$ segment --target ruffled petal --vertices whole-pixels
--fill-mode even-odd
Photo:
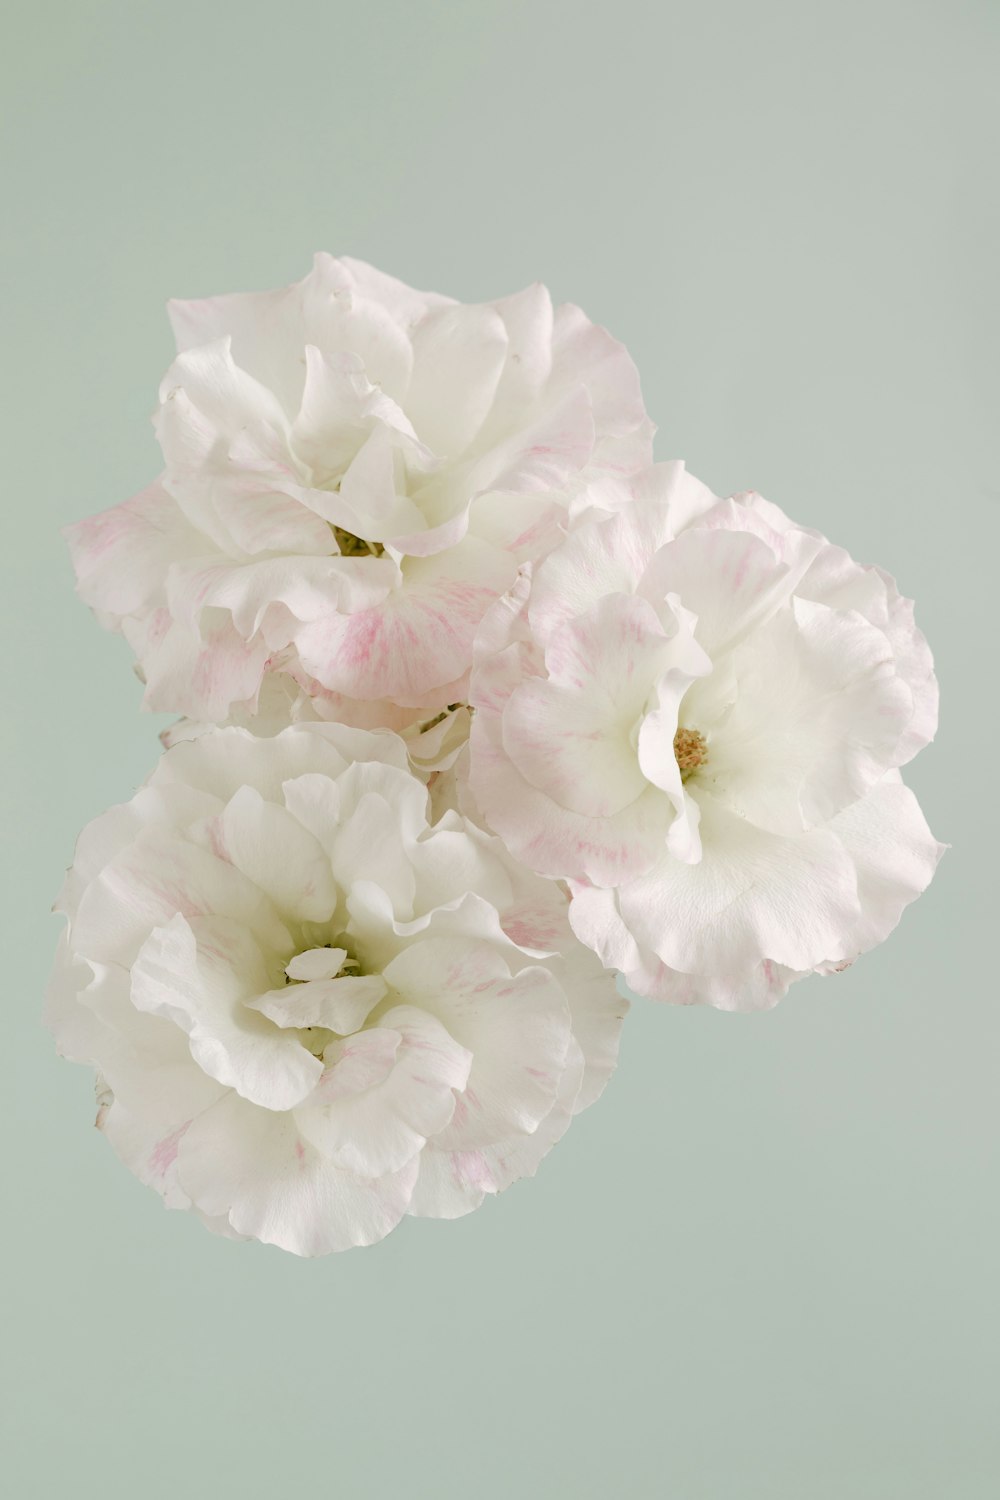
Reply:
[[[693,865],[666,857],[644,876],[621,887],[618,897],[622,917],[642,948],[656,954],[668,966],[688,973],[721,975],[749,973],[764,957],[795,970],[807,970],[825,958],[848,958],[849,932],[860,911],[854,868],[841,843],[830,830],[812,830],[791,838],[765,832],[738,817],[712,796],[699,794],[703,858]]]
[[[433,557],[405,559],[401,586],[379,606],[348,615],[334,612],[300,627],[295,640],[305,669],[326,687],[356,699],[389,698],[401,703],[424,703],[436,691],[442,708],[448,700],[445,692],[471,665],[473,636],[487,609],[515,578],[513,560],[471,537],[459,545]]]
[[[370,1178],[401,1170],[419,1154],[429,1138],[443,1132],[456,1110],[456,1091],[465,1088],[473,1061],[471,1052],[455,1041],[441,1023],[419,1008],[393,1005],[381,1017],[378,1029],[349,1038],[332,1048],[330,1063],[313,1095],[295,1111],[301,1132],[336,1165]],[[357,1068],[358,1057],[366,1058],[373,1047],[385,1050],[387,1037],[394,1042],[390,1068],[385,1072]]]
[[[377,1242],[397,1226],[409,1203],[419,1163],[413,1161],[399,1172],[369,1180],[337,1168],[302,1136],[293,1114],[261,1110],[231,1093],[193,1122],[181,1141],[178,1154],[178,1179],[197,1207],[210,1217],[224,1217],[237,1232],[307,1257]]]
[[[244,927],[216,917],[197,922],[197,934],[179,914],[163,927],[152,931],[132,966],[132,1001],[138,1009],[174,1022],[188,1037],[192,1056],[203,1073],[266,1110],[288,1110],[310,1094],[322,1075],[322,1063],[302,1046],[296,1034],[282,1030],[243,1003],[269,986],[270,977],[259,947]]]

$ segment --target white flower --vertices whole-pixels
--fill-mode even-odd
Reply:
[[[530,868],[570,881],[573,930],[639,993],[659,999],[740,1009],[772,1005],[798,976],[841,968],[885,938],[931,877],[941,851],[897,769],[930,740],[936,727],[937,695],[930,653],[893,581],[878,569],[861,567],[823,537],[793,525],[778,509],[752,494],[721,502],[676,463],[656,467],[634,482],[635,501],[610,517],[585,522],[491,611],[482,628],[472,686],[471,791],[480,816]]]
[[[302,688],[368,704],[367,717],[394,728],[397,708],[436,711],[463,698],[474,632],[486,609],[513,581],[519,561],[543,555],[572,511],[574,491],[595,471],[630,473],[649,461],[650,432],[634,367],[623,347],[571,305],[554,310],[543,286],[475,307],[413,290],[357,261],[320,255],[305,280],[281,291],[170,304],[179,355],[163,381],[155,424],[166,465],[161,479],[132,500],[67,529],[82,598],[134,649],[149,707],[214,722],[254,711],[264,673],[289,670]]]
[[[429,828],[424,785],[408,770],[405,748],[395,734],[304,724],[265,739],[236,728],[213,731],[170,749],[134,799],[97,819],[83,834],[59,905],[68,918],[50,991],[49,1020],[61,1051],[98,1069],[99,1124],[127,1166],[174,1207],[193,1207],[212,1228],[313,1255],[379,1240],[405,1215],[456,1217],[535,1168],[576,1112],[595,1099],[613,1070],[624,1003],[592,954],[569,932],[565,893],[514,865],[497,841],[450,813]]]
[[[243,727],[258,735],[272,736],[294,723],[334,722],[357,728],[387,728],[397,732],[406,744],[411,768],[420,775],[451,769],[468,740],[471,719],[467,703],[451,703],[436,713],[426,709],[404,709],[385,700],[367,702],[342,698],[311,681],[303,687],[289,671],[266,676],[253,711],[242,711],[232,714],[223,727]],[[161,733],[160,738],[166,748],[219,727],[209,722],[181,719]]]

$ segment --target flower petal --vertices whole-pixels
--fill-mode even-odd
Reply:
[[[173,1021],[188,1036],[192,1055],[203,1072],[265,1110],[288,1110],[310,1093],[322,1074],[322,1063],[303,1047],[295,1034],[278,1029],[242,1003],[267,986],[269,978],[260,949],[247,931],[236,923],[216,918],[198,921],[197,932],[180,914],[148,936],[132,968],[132,999],[137,1009]]]
[[[552,1107],[565,1063],[571,1035],[569,1012],[564,992],[545,968],[530,966],[512,975],[501,953],[482,944],[443,938],[425,938],[415,942],[384,968],[384,977],[405,1004],[416,1006],[437,1017],[457,1043],[467,1047],[474,1060],[467,1085],[450,1127],[437,1133],[438,1146],[465,1150],[516,1133],[531,1133]]]
[[[197,1206],[208,1216],[225,1216],[236,1231],[305,1257],[378,1242],[398,1224],[408,1205],[417,1171],[416,1161],[394,1174],[369,1181],[337,1168],[302,1136],[293,1115],[259,1110],[231,1093],[197,1119],[183,1136],[178,1152],[178,1173],[182,1185]]]
[[[619,909],[641,947],[654,953],[668,966],[691,974],[744,975],[765,957],[795,970],[807,970],[825,958],[846,959],[847,935],[859,916],[855,871],[839,840],[828,830],[813,830],[791,838],[765,832],[736,816],[714,797],[699,793],[703,858],[693,865],[666,857],[644,876],[619,889]]]
[[[405,407],[420,439],[438,455],[454,458],[465,451],[480,429],[493,403],[507,351],[507,333],[499,313],[491,305],[465,306],[456,305],[430,310],[413,332],[414,364]]]
[[[381,1018],[378,1030],[352,1036],[331,1051],[348,1060],[380,1043],[372,1040],[383,1033],[399,1039],[390,1072],[359,1089],[355,1069],[347,1086],[343,1083],[340,1060],[334,1060],[311,1097],[295,1113],[301,1132],[336,1165],[370,1178],[398,1171],[418,1155],[429,1137],[438,1135],[450,1122],[456,1107],[455,1091],[466,1087],[473,1055],[450,1036],[446,1028],[420,1008],[392,1006]]]
[[[407,558],[403,564],[402,586],[379,606],[348,615],[333,613],[304,625],[295,635],[305,669],[327,687],[357,699],[386,697],[402,703],[416,702],[438,685],[448,687],[471,666],[473,635],[488,607],[512,583],[515,569],[510,558],[471,537],[447,552],[426,558]]]

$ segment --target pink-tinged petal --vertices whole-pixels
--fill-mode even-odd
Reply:
[[[529,605],[529,616],[533,629],[543,640],[611,595],[632,596],[652,553],[641,530],[637,533],[633,513],[627,508],[616,516],[582,523],[535,569]]]
[[[53,984],[48,1016],[63,1049],[99,1067],[99,1122],[124,1162],[172,1207],[192,1208],[215,1233],[258,1237],[310,1255],[370,1241],[388,1230],[411,1205],[419,1155],[440,1145],[454,1172],[477,1153],[495,1191],[533,1170],[577,1110],[597,1096],[611,1070],[623,1011],[609,978],[568,933],[564,895],[534,877],[452,810],[428,827],[426,788],[409,770],[406,746],[394,736],[317,723],[259,739],[238,729],[211,732],[168,750],[124,817],[119,809],[86,835],[65,898],[72,918]],[[404,920],[395,913],[392,887],[406,866],[420,891]],[[315,873],[338,869],[334,915]],[[349,956],[366,972],[343,978]]]
[[[565,808],[599,818],[620,812],[642,794],[648,784],[636,757],[633,736],[653,686],[666,667],[670,641],[649,603],[620,594],[607,596],[585,614],[560,629],[549,640],[546,650],[547,677],[530,677],[515,687],[503,711],[502,736],[504,748],[526,781]]]
[[[166,608],[142,618],[126,617],[121,629],[141,664],[145,681],[144,706],[154,712],[181,711],[193,717],[215,722],[224,721],[233,703],[253,702],[259,689],[269,656],[269,647],[261,640],[244,640],[228,617],[220,612],[203,619],[199,628],[172,620]]]
[[[806,975],[765,959],[749,973],[736,976],[713,976],[685,974],[668,968],[652,955],[645,962],[624,974],[626,985],[637,995],[647,999],[677,1005],[707,1005],[723,1011],[749,1013],[771,1009],[786,995],[791,984]]]
[[[430,481],[427,492],[436,497],[438,504],[460,484],[474,495],[494,491],[502,494],[523,495],[565,490],[593,456],[596,433],[591,402],[585,388],[577,386],[567,391],[559,401],[479,457],[467,472]]]
[[[681,1005],[706,1004],[720,1009],[746,1011],[772,1008],[786,992],[792,982],[803,975],[765,959],[750,971],[737,976],[686,974],[668,967],[650,950],[641,948],[621,916],[616,891],[572,883],[571,924],[578,938],[595,952],[608,970],[620,972],[630,991],[643,999]]]
[[[707,508],[699,507],[698,512],[687,519],[684,527],[676,526],[676,534],[687,528],[717,530],[753,535],[766,544],[779,561],[789,566],[797,566],[805,554],[811,553],[814,558],[820,556],[826,541],[819,532],[794,524],[779,508],[753,492],[744,492],[715,502]],[[806,571],[814,565],[809,561]]]
[[[645,529],[651,556],[664,542],[677,536],[690,525],[701,523],[714,512],[720,501],[703,481],[689,471],[683,461],[673,460],[649,465],[631,476],[629,484],[635,503],[635,520],[637,527]]]
[[[224,610],[232,616],[232,625],[248,651],[262,645],[265,636],[272,652],[288,645],[299,623],[320,620],[334,611],[353,613],[380,605],[400,584],[399,566],[389,557],[307,557],[273,558],[244,566],[180,565],[172,569],[168,582],[168,601],[175,621],[206,633]]]
[[[549,971],[532,965],[512,975],[502,953],[483,944],[447,938],[425,938],[415,942],[384,968],[384,977],[403,1002],[435,1015],[455,1041],[468,1049],[474,1059],[467,1084],[449,1127],[436,1133],[437,1145],[450,1149],[471,1149],[515,1133],[531,1133],[548,1113],[556,1097],[571,1037],[567,998]]]
[[[320,254],[304,280],[282,291],[171,304],[179,352],[163,383],[156,425],[166,460],[165,489],[204,544],[191,543],[141,590],[125,591],[137,610],[121,618],[96,595],[114,592],[95,579],[95,606],[114,628],[121,621],[148,687],[147,706],[182,712],[195,723],[236,720],[255,712],[265,672],[278,670],[306,676],[342,699],[433,709],[464,695],[471,636],[487,602],[512,581],[514,567],[547,553],[577,516],[574,497],[609,465],[617,475],[632,474],[648,454],[649,433],[631,361],[620,345],[570,307],[554,315],[546,289],[537,286],[497,303],[471,307],[411,289],[363,264]],[[402,665],[381,675],[400,684],[398,692],[355,687],[384,645]],[[387,593],[407,594],[398,563],[443,557],[435,570],[412,570],[413,603],[394,600],[375,618]],[[334,531],[365,540],[385,557],[342,556]],[[406,644],[410,628],[428,625],[429,646],[420,662]],[[346,626],[331,616],[362,616]],[[296,625],[304,626],[301,658]]]
[[[313,1094],[295,1113],[301,1133],[338,1166],[371,1178],[398,1171],[419,1154],[428,1139],[445,1129],[456,1110],[456,1091],[466,1087],[473,1055],[450,1036],[446,1028],[423,1010],[403,1005],[394,1006],[381,1017],[379,1028],[398,1041],[389,1073],[357,1087],[356,1053],[367,1056],[377,1032],[360,1032],[331,1048],[333,1060]],[[345,1060],[350,1068],[349,1084],[340,1075]]]
[[[327,1049],[326,1067],[320,1091],[311,1102],[321,1109],[339,1100],[355,1096],[380,1085],[392,1074],[402,1042],[402,1037],[399,1031],[380,1024],[356,1035],[333,1040]]]
[[[79,595],[91,608],[113,616],[136,614],[155,607],[161,600],[165,570],[173,564],[204,554],[205,539],[188,520],[158,480],[131,500],[64,528],[77,579]]]
[[[514,579],[513,560],[469,537],[446,554],[404,560],[401,586],[379,606],[350,615],[332,614],[305,625],[295,634],[299,652],[306,670],[326,687],[358,699],[389,698],[404,704],[418,700],[438,685],[449,686],[471,666],[473,635],[488,607]]]
[[[176,1160],[180,1142],[190,1125],[190,1120],[184,1120],[163,1135],[151,1135],[147,1119],[130,1111],[109,1090],[95,1122],[121,1161],[139,1180],[157,1191],[169,1209],[190,1209],[190,1200],[178,1183]]]
[[[915,623],[913,602],[901,596],[894,579],[880,568],[859,566],[841,549],[828,543],[817,557],[797,590],[800,596],[839,610],[855,610],[883,630],[890,644],[898,673],[912,693],[912,714],[895,750],[894,763],[902,766],[935,737],[938,718],[938,687],[933,668],[933,659],[927,641]]]
[[[418,1176],[407,1212],[412,1216],[441,1219],[459,1218],[477,1209],[487,1196],[499,1192],[501,1185],[491,1154],[482,1150],[446,1151],[429,1144],[420,1155]]]
[[[421,1155],[419,1176],[408,1211],[412,1216],[450,1219],[459,1217],[477,1208],[487,1195],[498,1193],[520,1179],[533,1176],[549,1151],[562,1138],[574,1115],[600,1093],[606,1077],[601,1061],[587,1082],[588,1064],[584,1049],[597,1039],[588,1036],[582,1049],[575,1038],[571,1043],[555,1100],[547,1115],[530,1134],[519,1134],[477,1149],[441,1150],[436,1142],[430,1142]],[[616,1052],[620,1018],[615,1024],[613,1052]],[[618,1000],[619,1017],[625,1013],[627,1001]],[[607,1061],[608,1071],[614,1066],[613,1054]]]
[[[547,498],[535,493],[528,495],[492,492],[477,497],[468,514],[468,525],[473,535],[495,547],[509,552],[519,564],[542,558],[564,538],[567,521],[567,515],[562,495],[556,493]]]
[[[582,876],[615,884],[651,866],[662,850],[671,818],[666,801],[652,787],[615,817],[597,818],[564,809],[546,794],[532,787],[515,767],[503,747],[498,722],[478,711],[472,725],[470,787],[485,824],[500,835],[514,854],[538,873],[558,878]],[[496,666],[501,669],[507,664],[501,659]]]
[[[268,898],[248,877],[210,850],[156,824],[147,829],[103,868],[82,894],[73,924],[74,947],[95,961],[130,966],[151,930],[167,925],[177,913],[189,921],[212,914],[245,921],[272,949],[292,951],[292,938]],[[180,745],[171,755],[189,747]]]
[[[369,1181],[336,1168],[300,1134],[294,1115],[259,1110],[235,1095],[229,1095],[195,1121],[183,1136],[178,1153],[178,1179],[195,1204],[208,1216],[226,1216],[236,1231],[302,1256],[320,1255],[378,1241],[395,1228],[406,1211],[418,1170],[414,1161],[397,1173]]]
[[[512,694],[528,674],[524,601],[529,581],[525,579],[509,597],[499,602],[484,623],[477,641],[477,661],[469,696],[476,710],[471,729],[469,779],[471,794],[487,827],[500,835],[513,854],[539,873],[563,878],[584,876],[596,882],[614,884],[648,868],[660,854],[672,815],[668,803],[651,787],[619,814],[608,818],[594,818],[565,809],[530,784],[512,762],[503,743],[503,713]]]
[[[656,465],[625,482],[604,477],[587,486],[579,498],[584,510],[579,521],[561,545],[536,568],[529,607],[532,627],[545,638],[562,624],[587,610],[609,593],[635,594],[654,556],[675,534],[680,522],[716,500],[678,461]],[[667,591],[678,592],[672,583]]]
[[[680,972],[665,965],[649,947],[641,947],[619,911],[616,892],[574,885],[570,916],[576,934],[610,967],[620,969],[631,991],[646,998],[677,1004],[707,1004],[724,1010],[749,1011],[770,1008],[786,993],[790,985],[811,971],[830,975],[845,969],[853,959],[883,941],[896,926],[905,907],[928,886],[944,847],[932,837],[914,797],[893,772],[878,787],[836,817],[829,826],[854,866],[858,895],[858,911],[844,928],[843,952],[796,969],[765,958],[749,969],[731,973]],[[807,920],[812,909],[803,909]]]

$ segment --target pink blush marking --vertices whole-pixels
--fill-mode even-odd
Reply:
[[[154,1148],[149,1157],[149,1166],[151,1171],[162,1179],[176,1160],[180,1143],[192,1122],[189,1120],[159,1141]]]
[[[451,1161],[456,1182],[461,1186],[480,1190],[486,1192],[496,1191],[496,1183],[486,1158],[481,1151],[452,1152]]]

